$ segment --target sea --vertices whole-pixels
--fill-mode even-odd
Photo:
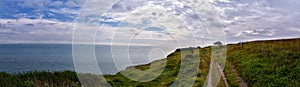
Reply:
[[[72,44],[0,44],[0,72],[17,73],[22,73],[32,71],[63,71],[68,70],[75,71],[73,59],[72,54]],[[100,45],[95,45],[95,57],[97,61],[99,68],[103,74],[115,74],[120,71],[125,69],[125,68],[133,65],[137,65],[146,64],[156,60],[162,59],[166,57],[167,55],[176,49],[171,47],[151,46],[120,46]],[[130,62],[118,62],[119,64],[114,64],[114,60],[121,61],[128,61],[128,58],[130,58]],[[152,50],[154,49],[159,49],[164,50],[163,51]],[[113,55],[118,57],[113,57]],[[113,54],[112,51],[112,47],[113,49]]]

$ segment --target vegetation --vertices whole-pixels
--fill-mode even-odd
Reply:
[[[73,87],[80,86],[80,84],[75,72],[70,71],[58,72],[41,72],[37,71],[35,72],[30,72],[19,74],[10,74],[3,72],[0,73],[0,87],[39,87],[41,86],[46,87],[44,86],[51,87],[68,87],[72,86]]]
[[[228,84],[233,87],[240,86],[240,81],[236,78],[239,76],[243,78],[249,87],[256,86],[284,86],[295,87],[300,86],[300,43],[300,39],[290,39],[288,40],[281,40],[261,41],[249,42],[234,44],[227,45],[227,58],[224,70],[225,75],[227,79]],[[145,73],[140,74],[136,73],[136,77],[140,79],[144,76],[153,76],[158,69],[163,69],[162,73],[155,79],[148,82],[141,82],[132,80],[120,73],[130,72],[134,67],[142,71],[149,70],[150,64],[129,67],[125,70],[120,72],[115,75],[104,75],[105,79],[114,87],[135,87],[154,86],[165,87],[169,86],[174,83],[179,72],[180,68],[185,63],[180,63],[183,61],[187,61],[183,73],[193,72],[197,70],[196,76],[197,76],[195,83],[193,83],[193,87],[202,87],[206,79],[208,74],[211,61],[211,47],[199,48],[188,48],[177,50],[169,55],[164,59],[155,61],[151,64],[166,64],[166,67],[159,67],[149,71]],[[82,86],[78,79],[76,73],[71,71],[65,71],[63,72],[30,72],[18,74],[9,74],[4,72],[0,73],[0,87],[18,87],[53,86]],[[198,66],[199,70],[192,68],[194,63],[196,63],[195,59],[199,59],[200,56],[200,65]],[[217,86],[220,87],[226,87],[222,78]],[[188,84],[188,81],[193,80],[192,78],[184,80],[182,85],[176,85],[179,86],[184,86],[184,84]],[[89,76],[88,78],[97,77],[93,79],[98,79],[99,76],[88,74],[81,74]],[[217,60],[220,61],[226,61],[224,60]],[[166,60],[166,63],[162,62]],[[188,76],[193,76],[191,75],[185,75]],[[88,80],[91,81],[96,81],[94,80]]]
[[[291,39],[287,40],[281,40],[261,41],[249,42],[240,44],[230,45],[227,46],[228,50],[227,60],[231,63],[236,66],[237,71],[239,71],[242,78],[247,82],[248,86],[276,86],[291,87],[295,87],[300,86],[300,47],[300,39]]]
[[[166,66],[162,74],[154,80],[147,82],[143,82],[133,81],[125,77],[120,73],[113,75],[105,76],[109,83],[113,86],[117,87],[121,85],[122,86],[129,86],[133,87],[142,86],[148,86],[150,85],[156,87],[166,87],[170,85],[171,85],[178,75],[179,70],[181,65],[181,56],[183,56],[183,58],[191,64],[196,62],[195,59],[198,59],[194,57],[201,57],[200,65],[199,69],[200,68],[197,75],[198,77],[195,82],[193,86],[199,87],[202,86],[205,81],[207,74],[209,70],[210,57],[209,48],[200,49],[194,48],[190,48],[188,49],[184,49],[178,50],[173,53],[169,55],[168,54],[167,62]],[[148,64],[144,65],[136,66],[137,69],[144,70],[146,69],[151,65]],[[201,55],[200,55],[199,51],[203,51]],[[187,71],[189,71],[189,70],[187,67]],[[154,62],[158,62],[160,61],[156,61]],[[193,52],[189,51],[192,50]],[[131,70],[129,69],[128,69],[126,70]]]

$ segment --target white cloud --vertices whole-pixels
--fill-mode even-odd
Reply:
[[[26,0],[22,3],[18,3],[19,5],[20,6],[24,7],[27,8],[25,7],[34,8],[43,8],[44,6],[44,2],[42,0],[38,0],[32,1]]]
[[[274,34],[274,32],[261,29],[262,30],[247,30],[243,31],[236,35],[238,37],[250,37],[255,36],[258,35],[256,36],[262,35],[269,36],[273,36]]]
[[[64,3],[60,1],[55,1],[50,4],[53,6],[62,6]]]
[[[270,39],[279,38],[290,38],[289,34],[292,32],[288,32],[288,28],[293,27],[299,27],[300,23],[296,21],[298,16],[299,18],[299,11],[290,12],[290,10],[294,10],[294,9],[283,6],[277,5],[275,3],[279,4],[280,3],[287,3],[291,4],[292,3],[296,3],[292,0],[288,0],[284,1],[280,0],[269,0],[271,1],[263,0],[244,1],[236,0],[231,0],[230,2],[222,3],[217,4],[216,7],[218,8],[222,8],[222,9],[225,14],[222,14],[224,22],[227,28],[228,40],[232,41],[243,40],[239,38],[244,38],[244,40],[256,39],[265,39],[272,38]],[[292,37],[299,37],[299,35],[291,34]],[[298,6],[291,6],[295,8]]]
[[[60,9],[50,9],[51,12],[63,14],[67,15],[74,14],[79,14],[79,10],[68,8],[62,8]]]
[[[224,40],[224,33],[226,33],[228,42],[247,40],[271,38],[280,38],[299,37],[300,19],[300,11],[297,9],[300,5],[300,1],[294,0],[288,0],[284,1],[280,0],[253,0],[249,1],[245,0],[180,0],[176,1],[162,0],[155,1],[141,0],[122,0],[118,3],[117,0],[108,1],[90,0],[85,4],[86,7],[79,13],[79,10],[75,10],[70,8],[52,9],[49,11],[56,13],[65,14],[80,14],[78,22],[81,23],[95,23],[93,25],[97,25],[100,17],[113,18],[105,20],[105,22],[121,22],[122,26],[107,26],[110,24],[103,25],[101,30],[98,33],[99,43],[104,43],[108,44],[112,39],[112,37],[117,37],[116,43],[121,44],[126,44],[127,39],[135,35],[135,42],[138,44],[157,44],[159,43],[163,45],[174,42],[174,37],[181,42],[195,41],[202,44],[209,44],[209,39],[218,40]],[[1,19],[1,33],[2,38],[21,40],[16,38],[26,38],[24,40],[30,40],[29,37],[52,38],[48,40],[55,40],[54,37],[46,37],[45,35],[67,36],[63,40],[71,40],[72,27],[72,23],[47,20],[33,20],[27,19],[11,20]],[[70,7],[77,7],[85,1],[83,0],[70,0],[64,4]],[[27,7],[31,7],[35,5],[43,7],[41,2],[38,1],[34,3],[23,3],[22,6]],[[163,27],[163,29],[148,31],[145,29],[148,27]],[[57,1],[52,4],[58,6],[63,3],[59,1]],[[8,33],[20,35],[12,37]],[[19,14],[19,16],[31,16],[24,14]],[[112,34],[117,30],[115,36]],[[190,45],[195,43],[185,43]],[[55,38],[57,39],[62,40],[61,38]]]
[[[1,43],[18,42],[45,42],[49,41],[49,43],[63,42],[66,43],[71,41],[72,30],[73,24],[64,22],[55,21],[40,19],[20,19],[14,20],[4,19],[0,19],[0,23],[1,25],[0,30],[1,28],[0,35],[2,37],[2,41],[10,41],[8,42],[3,42]]]
[[[76,3],[74,3],[76,2],[72,0],[68,0],[65,4],[66,6],[71,7],[77,7],[80,6]]]

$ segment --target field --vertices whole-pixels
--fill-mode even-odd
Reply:
[[[288,40],[281,40],[263,41],[259,41],[251,42],[240,44],[232,45],[228,45],[228,54],[227,61],[234,65],[242,78],[247,82],[248,86],[263,86],[261,87],[270,86],[296,87],[300,85],[300,47],[300,40],[298,39],[292,39]]]

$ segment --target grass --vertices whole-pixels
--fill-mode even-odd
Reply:
[[[137,87],[138,86],[153,86],[166,87],[174,83],[174,79],[175,81],[177,77],[181,75],[178,75],[181,65],[185,65],[186,67],[183,68],[183,74],[187,73],[192,72],[197,72],[195,68],[200,68],[196,74],[194,75],[199,77],[195,78],[196,82],[192,85],[197,87],[202,86],[206,78],[207,74],[209,70],[209,65],[210,59],[209,54],[205,53],[204,53],[200,55],[200,51],[206,51],[210,49],[208,48],[203,49],[191,48],[194,51],[193,54],[190,54],[190,50],[185,49],[179,50],[167,56],[169,57],[163,60],[167,60],[166,66],[162,74],[161,74],[154,80],[148,82],[144,82],[134,81],[127,78],[120,73],[119,73],[115,75],[106,75],[105,77],[108,82],[114,87],[123,86]],[[148,68],[149,68],[150,64],[148,64],[144,65],[136,66],[137,69],[144,70]],[[199,57],[201,57],[200,64],[201,65],[195,66],[189,66],[192,65],[197,61]],[[186,84],[189,84],[189,80],[190,81],[195,79],[189,78],[191,79],[184,79],[187,81],[181,81],[183,82],[187,82]],[[178,86],[182,85],[183,87],[186,83],[184,83],[176,85]],[[186,63],[187,64],[183,63],[181,64],[181,61],[185,61]],[[120,72],[126,72],[127,70],[130,71],[130,69],[129,69]],[[163,61],[161,60],[153,62],[158,62]],[[183,55],[183,60],[181,60],[181,55],[182,57]],[[150,71],[148,74],[152,74]],[[186,76],[188,77],[192,77],[192,75],[190,76]]]
[[[300,44],[300,39],[291,39],[289,40],[281,40],[263,41],[265,42],[260,41],[245,43],[244,42],[243,46],[237,45],[229,45],[228,49],[228,60],[234,65],[235,65],[240,74],[245,80],[249,86],[278,86],[291,87],[300,86],[299,81],[300,83],[300,77],[299,73],[300,73],[300,50],[299,46]],[[264,46],[263,48],[262,50],[262,46]]]
[[[31,87],[46,86],[55,87],[70,86],[75,87],[80,86],[80,84],[75,72],[71,71],[55,72],[46,72],[40,71],[42,72],[37,71],[35,72],[31,72],[16,74],[10,74],[3,72],[0,73],[0,87]]]

